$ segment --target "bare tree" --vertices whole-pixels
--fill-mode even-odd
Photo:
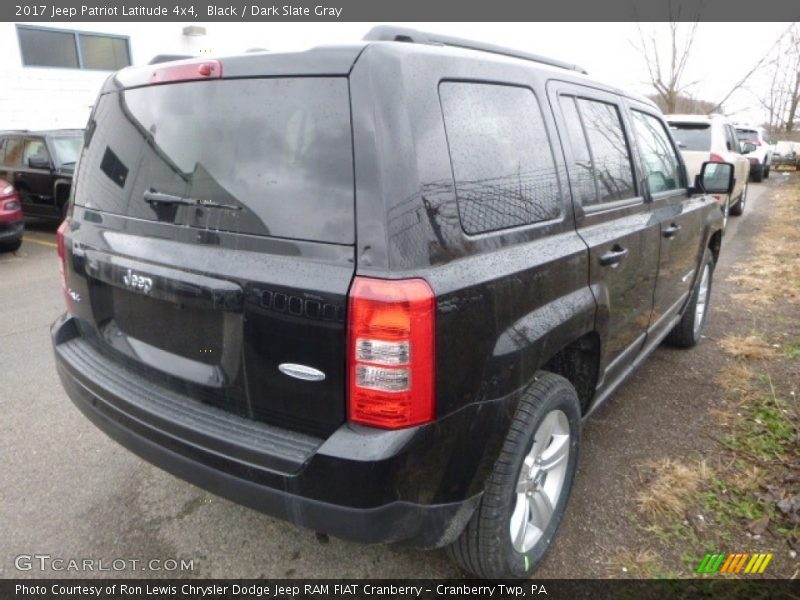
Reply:
[[[800,31],[797,26],[794,26],[791,33],[789,51],[791,54],[790,64],[794,74],[794,83],[790,88],[789,101],[789,105],[784,124],[785,131],[789,133],[794,129],[796,119],[798,115],[798,107],[800,104]]]
[[[742,89],[751,77],[767,65],[774,69],[772,85],[768,97],[759,96],[759,100],[770,116],[771,121],[780,120],[783,130],[792,131],[800,109],[800,30],[794,22],[778,37],[772,47],[745,72],[717,102],[710,102],[695,100],[689,90],[697,81],[685,82],[686,70],[690,62],[700,14],[695,15],[693,21],[681,23],[681,6],[674,12],[671,1],[668,5],[670,14],[668,48],[666,52],[657,35],[652,30],[646,35],[640,23],[638,27],[639,44],[635,46],[645,61],[650,83],[656,93],[651,97],[665,113],[685,112],[710,114],[723,111],[724,104],[737,92]]]
[[[797,127],[800,108],[800,27],[794,22],[779,39],[765,64],[767,79],[759,92],[752,92],[767,115],[766,127],[773,133],[785,132],[790,134]]]
[[[720,111],[724,103],[736,92],[742,88],[745,84],[768,60],[776,51],[780,49],[785,39],[792,38],[796,28],[796,24],[792,23],[783,34],[779,36],[771,48],[754,64],[752,68],[743,75],[729,90],[720,101],[716,103],[710,112]]]
[[[653,94],[646,96],[651,100],[665,113],[694,114],[700,114],[705,115],[710,113],[714,107],[716,103],[697,98],[690,94],[679,94],[676,99],[673,110],[669,110],[661,97],[657,94]]]
[[[640,25],[638,26],[639,36],[639,44],[638,49],[645,61],[647,68],[650,82],[656,93],[657,103],[667,113],[675,113],[681,96],[688,97],[687,90],[697,82],[684,83],[686,68],[688,64],[698,24],[698,20],[688,23],[679,23],[680,7],[675,15],[676,20],[669,23],[669,49],[666,57],[662,56],[657,37],[652,31],[646,36]]]

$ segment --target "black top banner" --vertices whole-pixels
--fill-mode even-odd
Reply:
[[[454,21],[464,22],[477,21],[495,22],[510,21],[593,21],[602,22],[625,21],[691,21],[742,22],[793,21],[800,20],[800,2],[789,0],[662,0],[487,0],[483,2],[456,0],[413,0],[393,1],[359,0],[164,0],[12,0],[0,4],[0,18],[4,21],[53,22],[76,21],[154,21],[163,22],[220,21],[235,22],[316,21],[426,21],[431,22]]]

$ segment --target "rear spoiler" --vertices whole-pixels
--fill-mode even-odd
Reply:
[[[104,84],[101,93],[115,92],[124,89],[151,85],[155,69],[177,69],[185,65],[189,68],[198,67],[202,64],[217,63],[226,78],[282,77],[287,76],[347,76],[366,43],[360,43],[346,46],[322,46],[299,52],[258,52],[214,59],[198,57],[184,58],[177,55],[160,55],[154,58],[149,65],[124,68],[110,76]],[[183,79],[207,79],[208,75]],[[154,62],[158,57],[164,60]]]

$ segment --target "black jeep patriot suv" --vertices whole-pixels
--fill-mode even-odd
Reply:
[[[295,53],[257,53],[217,60],[185,61],[122,70],[107,80],[88,123],[69,214],[58,235],[67,313],[52,326],[58,372],[73,403],[105,433],[149,461],[219,495],[309,528],[361,542],[404,542],[447,549],[467,571],[486,577],[520,577],[530,573],[550,544],[565,509],[576,468],[582,420],[608,397],[663,339],[685,348],[697,343],[706,315],[714,265],[720,249],[722,216],[711,196],[693,195],[678,151],[658,110],[650,103],[591,80],[569,64],[498,48],[406,30],[377,28],[361,44]],[[732,165],[709,164],[697,183],[710,193],[730,190]]]
[[[75,164],[83,142],[83,130],[64,129],[62,130],[38,131],[21,130],[0,132],[0,177],[15,186],[19,194],[24,215],[60,221],[65,217],[69,198]]]

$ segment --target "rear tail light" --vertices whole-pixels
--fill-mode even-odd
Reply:
[[[206,79],[218,79],[222,77],[222,65],[220,61],[216,60],[205,60],[207,61],[178,64],[176,65],[157,67],[150,76],[149,83],[154,84],[183,81],[199,80]]]
[[[348,316],[348,405],[349,419],[355,423],[389,429],[395,429],[421,424],[433,420],[435,412],[435,321],[436,303],[434,294],[427,282],[421,279],[389,280],[356,277],[350,290]]]
[[[712,152],[710,155],[710,162],[720,163],[725,162],[722,156]]]
[[[67,273],[65,242],[65,233],[69,225],[69,219],[65,219],[58,228],[56,238],[57,253],[59,258],[59,266],[65,302],[68,312],[71,312],[73,307],[71,298],[68,292],[67,281],[66,277]]]

